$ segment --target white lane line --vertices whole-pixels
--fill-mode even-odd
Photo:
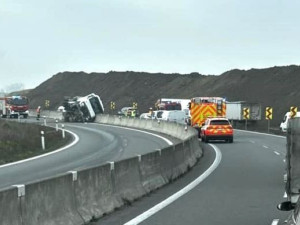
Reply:
[[[279,219],[275,219],[273,220],[271,225],[277,225],[279,223]]]
[[[263,145],[264,148],[268,149],[270,147]]]
[[[249,142],[253,144],[255,144],[255,141],[251,140]]]
[[[280,153],[276,151],[274,151],[275,154],[279,156],[280,156]]]
[[[211,144],[208,145],[212,146],[216,154],[216,157],[212,165],[201,175],[185,187],[171,196],[166,199],[148,210],[133,219],[123,225],[136,225],[142,222],[148,218],[161,210],[172,203],[179,198],[190,191],[198,185],[203,181],[217,168],[221,161],[222,157],[222,155],[220,151],[215,145]]]
[[[284,138],[285,140],[286,136],[284,136],[269,134],[263,133],[251,131],[246,131],[244,130],[234,129],[240,132],[246,132],[256,134],[265,135],[274,137],[279,138],[277,137],[282,138]]]
[[[115,127],[128,130],[131,130],[147,134],[163,139],[166,143],[167,141],[167,144],[171,146],[172,144],[173,146],[173,142],[172,142],[168,139],[162,136],[152,133],[145,131],[140,130],[132,128],[124,127],[114,125],[100,124],[96,124],[102,126]]]
[[[7,164],[1,165],[0,168],[2,168],[19,164],[23,163],[37,159],[45,157],[62,151],[67,149],[76,144],[79,140],[79,139],[78,135],[71,131],[67,130],[64,131],[71,133],[75,138],[73,142],[68,145],[51,152],[41,155],[30,158]]]
[[[288,193],[284,192],[283,198],[287,198],[287,194]]]

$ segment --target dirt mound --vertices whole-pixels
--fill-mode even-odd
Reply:
[[[299,89],[300,79],[300,66],[273,67],[265,69],[237,70],[228,71],[219,76],[205,76],[197,73],[185,74],[163,74],[159,73],[155,74],[140,72],[118,72],[112,71],[108,73],[67,72],[59,73],[32,90],[28,95],[32,109],[40,105],[45,105],[45,100],[50,100],[50,109],[56,109],[61,104],[65,96],[82,96],[93,92],[101,96],[107,113],[111,113],[109,108],[111,100],[116,103],[116,111],[125,106],[132,106],[132,102],[137,102],[140,112],[147,112],[149,107],[153,107],[156,100],[160,98],[190,98],[198,96],[215,96],[226,97],[228,101],[235,101],[239,100],[262,103],[263,113],[266,106],[273,106],[273,117],[272,126],[277,127],[282,119],[284,114],[289,110],[290,106],[300,106],[300,93]],[[260,126],[265,126],[266,121],[260,122]]]

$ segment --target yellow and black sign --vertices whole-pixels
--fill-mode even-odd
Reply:
[[[45,108],[49,108],[50,106],[50,100],[45,100]]]
[[[110,109],[113,110],[115,109],[115,102],[110,102]]]
[[[290,117],[293,118],[296,116],[297,112],[297,107],[292,106],[291,108],[290,106]]]
[[[266,107],[266,120],[272,120],[273,114],[273,108],[271,107]]]
[[[138,104],[135,102],[133,102],[133,108],[136,109],[137,109]]]
[[[250,119],[250,109],[248,108],[243,108],[243,119],[247,120]]]

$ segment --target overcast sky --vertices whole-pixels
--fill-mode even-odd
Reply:
[[[299,64],[300,60],[300,0],[294,0],[116,0],[52,0],[48,1],[34,0],[0,0],[0,89],[6,89],[14,84],[22,84],[26,88],[34,88],[58,72],[69,71],[101,72],[116,71],[135,71],[177,73],[185,73],[198,72],[205,75],[212,74],[217,75],[234,68],[242,69],[263,68],[282,65]]]

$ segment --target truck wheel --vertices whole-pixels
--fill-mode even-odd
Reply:
[[[229,141],[229,143],[233,143],[233,138],[231,138],[227,141]]]

